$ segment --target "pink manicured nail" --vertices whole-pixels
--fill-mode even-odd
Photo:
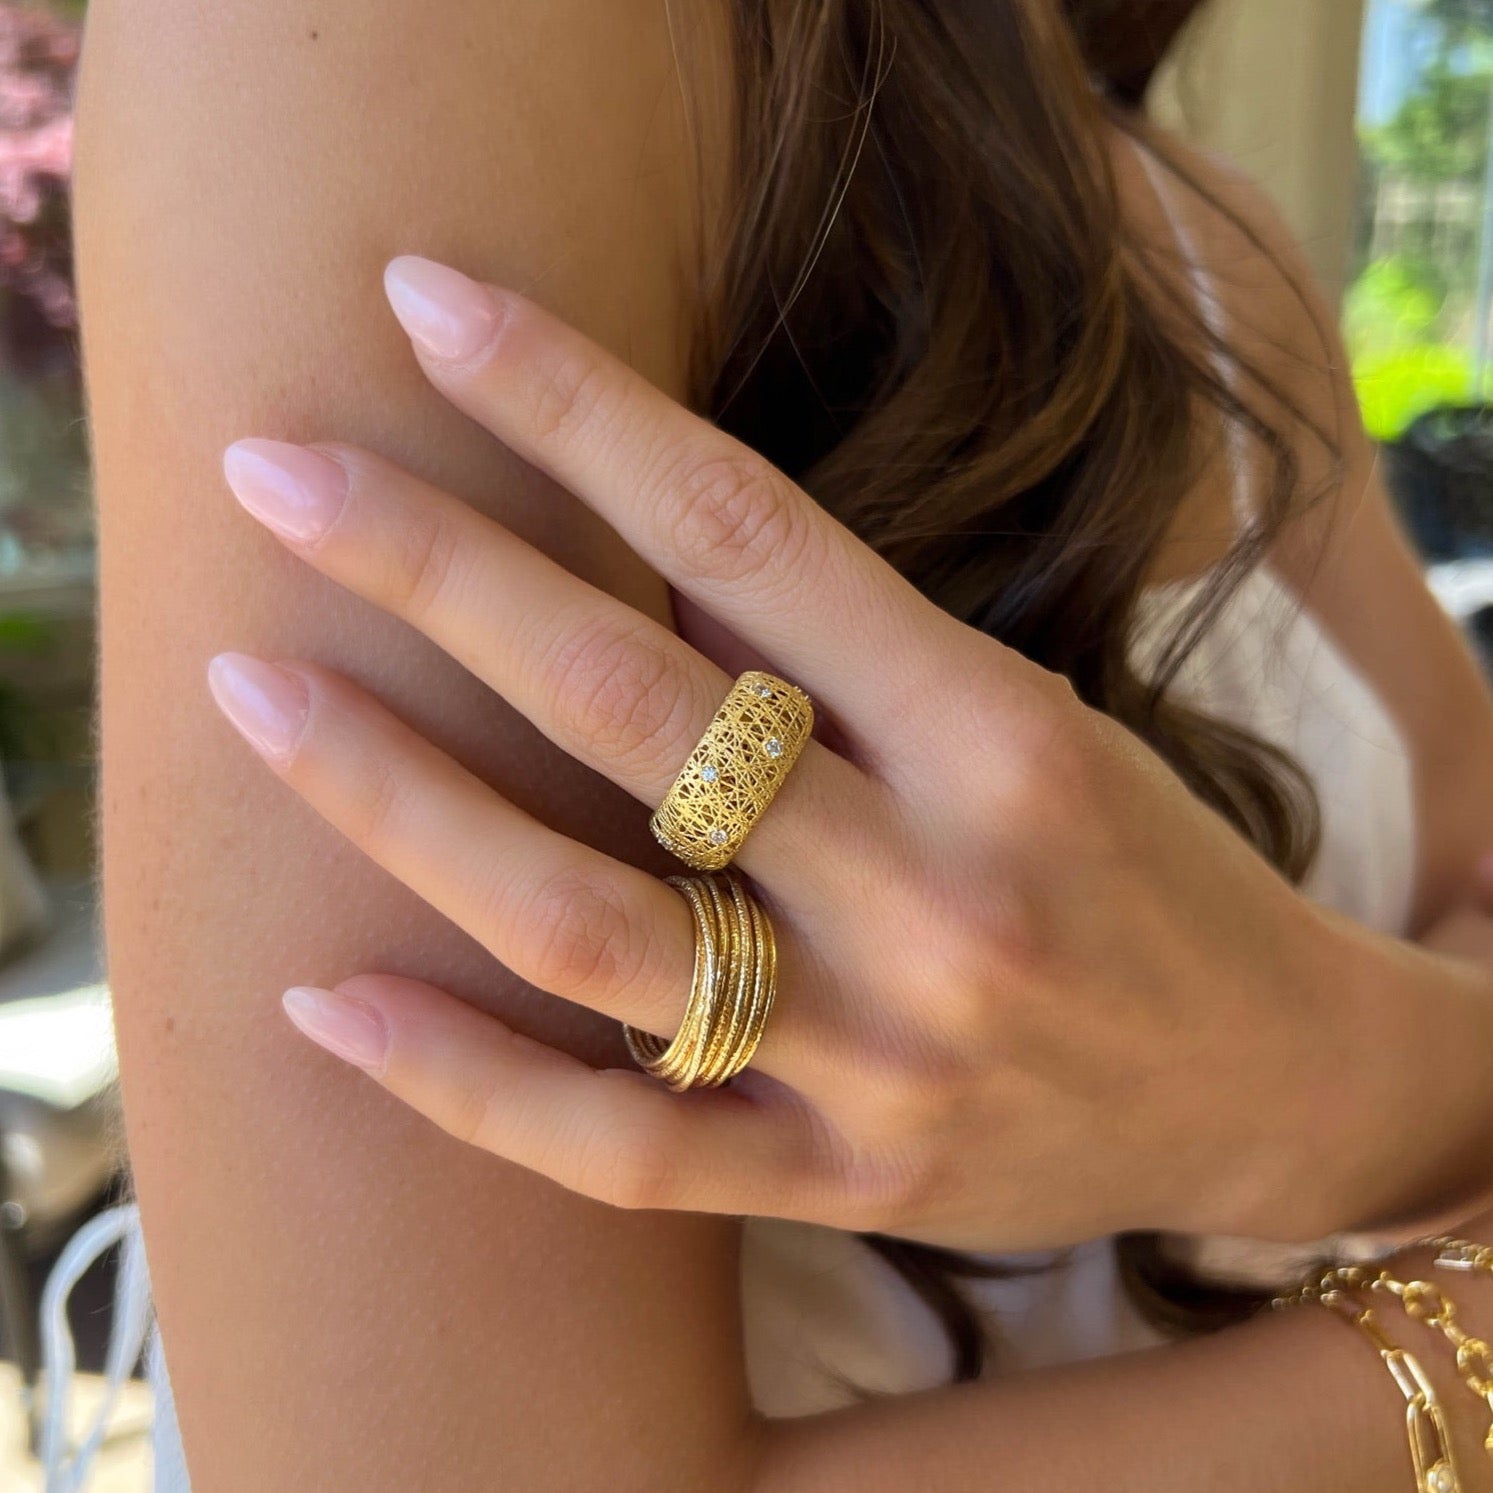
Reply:
[[[310,987],[291,987],[282,996],[283,1008],[291,1021],[304,1035],[332,1054],[360,1068],[375,1073],[381,1072],[387,1058],[388,1030],[380,1014],[365,1002],[332,991]]]
[[[291,756],[299,743],[309,711],[309,696],[304,680],[284,669],[245,654],[225,653],[214,658],[208,668],[208,681],[213,697],[226,717],[254,748],[270,759],[282,760]]]
[[[229,487],[243,507],[253,516],[292,543],[314,544],[331,526],[344,506],[348,488],[346,471],[331,458],[303,446],[267,439],[240,439],[227,447],[223,455],[223,471]]]
[[[398,320],[415,343],[433,358],[450,362],[464,362],[482,351],[494,337],[500,318],[499,306],[489,289],[452,268],[421,257],[406,255],[390,260],[384,275],[385,293]]]

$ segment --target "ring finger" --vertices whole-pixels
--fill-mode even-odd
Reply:
[[[685,1009],[694,958],[694,921],[683,900],[660,879],[542,825],[493,790],[347,680],[308,663],[274,664],[239,653],[215,658],[208,675],[214,697],[228,719],[281,777],[360,849],[474,938],[524,981],[649,1031],[672,1036]],[[791,1082],[798,1038],[813,998],[810,973],[799,964],[793,941],[779,928],[780,982],[794,993],[769,1024],[755,1066]]]

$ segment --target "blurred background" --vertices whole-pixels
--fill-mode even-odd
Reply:
[[[93,885],[93,542],[68,243],[71,97],[83,1],[22,6],[0,2],[0,774],[0,1448],[0,1493],[42,1487],[29,1454],[43,1283],[70,1233],[118,1193],[117,1114],[107,992],[98,946]],[[1359,396],[1401,509],[1424,554],[1436,593],[1493,657],[1493,0],[1214,0],[1182,34],[1146,93],[1150,111],[1165,124],[1232,159],[1273,194],[1341,310]],[[117,1405],[93,1487],[137,1493],[148,1485],[147,1396],[135,1383]],[[70,1307],[83,1370],[74,1414],[81,1425],[96,1401],[112,1283],[108,1261],[85,1276]],[[1135,6],[1141,32],[1168,0],[1114,0]]]

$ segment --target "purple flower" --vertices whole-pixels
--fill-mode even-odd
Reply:
[[[72,160],[72,91],[80,40],[79,23],[36,6],[0,2],[0,290],[22,298],[49,324],[63,331],[75,323],[66,203]],[[17,307],[6,314],[14,327]]]

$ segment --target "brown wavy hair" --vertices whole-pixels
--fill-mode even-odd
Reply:
[[[1131,109],[1196,0],[730,0],[736,81],[730,199],[704,252],[691,393],[696,407],[774,461],[944,609],[1069,678],[1084,701],[1126,723],[1280,869],[1299,880],[1315,852],[1318,816],[1309,783],[1282,753],[1169,697],[1168,687],[1187,654],[1284,522],[1304,501],[1294,436],[1304,426],[1335,452],[1334,439],[1246,362],[1235,389],[1216,372],[1214,335],[1122,213],[1110,152],[1114,130],[1136,131]],[[1155,672],[1141,678],[1129,656],[1137,602],[1159,548],[1206,458],[1202,405],[1243,426],[1259,461],[1258,524],[1240,538],[1170,638]],[[954,1252],[866,1236],[948,1327],[957,1379],[979,1374],[985,1342],[958,1279],[991,1271]],[[1154,1240],[1123,1241],[1134,1281],[1153,1280]],[[1177,162],[1164,163],[1207,197]]]

